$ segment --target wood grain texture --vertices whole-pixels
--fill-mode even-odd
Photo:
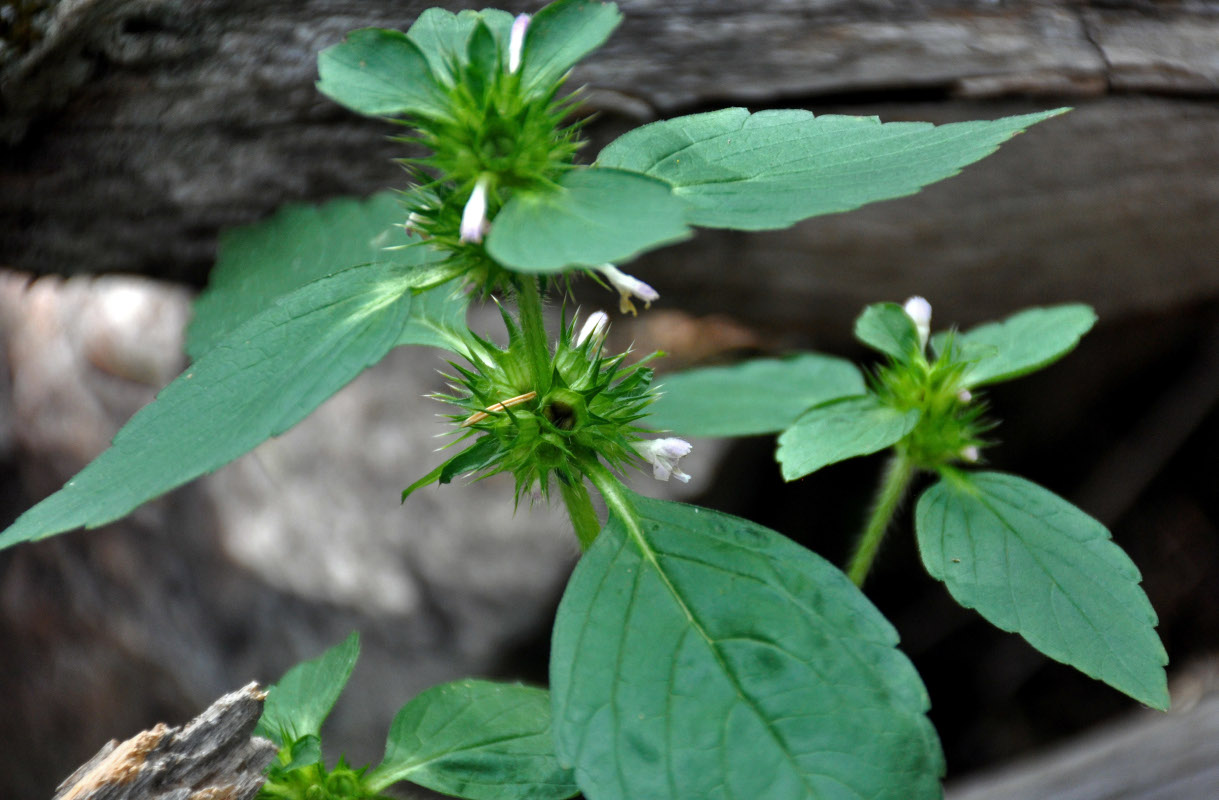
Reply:
[[[187,725],[175,728],[162,723],[121,743],[113,740],[59,785],[53,800],[226,800],[253,800],[264,782],[263,771],[278,751],[273,742],[252,736],[261,714],[266,694],[254,683],[223,696]]]
[[[1022,301],[1089,300],[1111,315],[1151,311],[1217,295],[1219,238],[1212,218],[1219,205],[1219,107],[1219,2],[999,3],[963,0],[936,2],[762,2],[623,0],[626,22],[606,47],[575,70],[572,83],[593,86],[591,108],[603,114],[589,129],[595,143],[649,119],[724,105],[786,106],[936,121],[990,117],[1070,103],[1080,110],[1036,128],[992,159],[919,196],[805,224],[779,236],[712,234],[646,261],[649,279],[674,291],[695,290],[697,310],[725,310],[721,296],[734,292],[733,314],[784,329],[806,329],[812,314],[920,289],[988,317]],[[201,284],[212,258],[218,229],[259,219],[284,202],[364,193],[401,183],[386,125],[353,117],[314,90],[316,51],[367,24],[405,28],[426,4],[327,0],[294,3],[226,0],[63,0],[43,42],[0,65],[1,133],[9,145],[0,155],[0,263],[41,272],[139,271]],[[777,309],[768,301],[774,288],[791,289]]]

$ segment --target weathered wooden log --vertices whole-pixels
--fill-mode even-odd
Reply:
[[[184,727],[170,727],[162,723],[121,743],[113,740],[59,785],[53,800],[253,800],[264,782],[263,771],[275,756],[278,748],[270,741],[253,735],[267,695],[253,683],[222,697]]]
[[[1219,234],[1212,220],[1219,203],[1219,113],[1211,101],[1219,92],[1219,1],[1179,4],[1054,2],[997,4],[983,0],[940,2],[626,2],[623,28],[573,75],[572,83],[594,87],[589,108],[603,115],[588,129],[597,143],[638,122],[718,105],[795,106],[942,122],[1072,104],[1078,111],[1040,127],[964,175],[910,198],[804,224],[779,236],[714,233],[649,258],[646,273],[665,289],[690,293],[699,310],[723,310],[727,292],[737,316],[785,330],[842,330],[842,318],[878,296],[900,299],[914,287],[981,319],[1029,301],[1087,300],[1109,315],[1155,311],[1219,294]],[[218,228],[258,219],[283,202],[365,192],[402,183],[385,125],[349,114],[315,92],[315,54],[353,28],[369,25],[405,27],[426,4],[324,0],[303,4],[214,0],[76,0],[54,6],[44,38],[0,66],[1,129],[10,146],[0,161],[0,262],[41,272],[117,270],[156,273],[200,283],[212,258]]]

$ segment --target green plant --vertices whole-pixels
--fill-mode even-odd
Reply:
[[[843,360],[809,353],[671,376],[658,396],[647,363],[605,351],[606,316],[565,317],[554,336],[544,324],[543,300],[583,274],[618,290],[623,313],[656,300],[656,291],[615,264],[708,227],[764,230],[914,192],[993,152],[1006,139],[1065,110],[942,126],[790,111],[727,109],[648,124],[610,143],[589,165],[578,164],[579,123],[568,123],[580,94],[559,94],[570,66],[602,44],[621,18],[613,3],[559,0],[530,18],[497,11],[426,11],[407,33],[364,29],[319,55],[320,91],[352,110],[397,122],[426,155],[402,160],[412,185],[402,194],[285,209],[261,225],[229,232],[187,338],[192,365],[119,433],[110,449],[0,535],[3,546],[113,521],[149,499],[222,465],[289,427],[395,346],[432,345],[451,351],[449,404],[456,453],[402,493],[467,475],[513,474],[519,498],[558,490],[584,553],[567,587],[555,625],[549,692],[469,680],[427,691],[398,713],[383,763],[370,771],[324,766],[319,727],[350,673],[358,647],[354,638],[286,675],[270,696],[260,730],[282,748],[263,794],[283,798],[373,797],[401,778],[469,798],[712,798],[938,797],[943,761],[921,680],[897,646],[897,634],[859,590],[894,511],[918,471],[939,477],[917,502],[916,531],[924,566],[962,603],[1049,654],[1157,709],[1168,707],[1163,652],[1137,571],[1101,525],[1051,493],[1015,476],[979,470],[990,426],[980,389],[1043,367],[1070,351],[1095,320],[1083,305],[1035,309],[965,332],[930,333],[930,305],[920,298],[865,308],[854,332],[887,361],[868,375]],[[788,481],[850,457],[892,449],[892,459],[847,574],[767,528],[719,512],[640,496],[620,482],[621,471],[642,466],[660,480],[688,478],[677,463],[691,445],[663,431],[687,435],[780,434],[777,458]],[[475,297],[499,297],[508,339],[503,347],[465,327],[466,305]],[[590,500],[590,484],[609,509],[604,525]]]

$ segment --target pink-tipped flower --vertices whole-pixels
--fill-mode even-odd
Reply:
[[[609,319],[608,315],[602,311],[597,311],[588,317],[575,340],[575,345],[579,346],[591,340],[591,345],[594,350],[600,347],[604,341],[608,331]]]
[[[595,268],[620,294],[620,313],[629,313],[637,316],[637,311],[631,300],[636,298],[644,302],[645,308],[649,308],[651,303],[659,298],[658,292],[649,285],[619,270],[612,264],[607,263]]]
[[[489,179],[485,176],[481,176],[478,180],[464,208],[460,225],[460,241],[471,243],[480,243],[490,227],[486,217],[487,211],[487,184]]]
[[[633,445],[637,452],[653,466],[653,475],[656,480],[668,481],[671,476],[684,483],[689,481],[691,476],[683,472],[678,466],[678,461],[691,452],[692,444],[680,438],[663,438],[637,442]]]
[[[906,301],[904,308],[905,313],[914,321],[918,334],[921,352],[926,346],[930,335],[930,326],[932,311],[930,303],[921,296],[913,296]]]
[[[529,14],[520,14],[515,18],[511,29],[508,52],[508,74],[516,73],[520,67],[521,63],[526,32],[531,18]]]

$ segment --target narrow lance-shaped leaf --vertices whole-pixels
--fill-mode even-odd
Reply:
[[[390,264],[373,264],[353,268],[303,286],[243,324],[207,352],[119,430],[111,446],[57,492],[29,510],[0,535],[0,548],[80,527],[96,527],[122,517],[142,503],[233,460],[265,440],[293,426],[365,368],[379,361],[399,340],[411,313],[412,269]]]
[[[924,493],[916,508],[916,527],[920,553],[930,575],[944,582],[955,599],[1002,629],[1018,633],[1044,654],[1077,668],[1152,707],[1166,709],[1169,703],[1164,667],[1168,658],[1155,632],[1156,614],[1139,584],[1141,574],[1102,524],[1047,490],[1021,478],[993,472],[969,474],[954,473]]]
[[[894,303],[880,303],[868,306],[855,323],[854,332],[857,339],[876,350],[891,356],[899,361],[907,361],[922,350],[918,332],[914,321],[901,306]]]
[[[775,532],[742,519],[696,507],[631,496],[638,519],[613,518],[578,564],[560,604],[552,646],[551,671],[556,746],[561,762],[573,765],[582,791],[595,800],[689,800],[693,798],[740,798],[914,800],[940,797],[941,752],[926,714],[928,697],[911,663],[896,649],[897,633],[838,569]]]
[[[378,792],[404,779],[444,794],[475,800],[562,800],[578,793],[571,771],[561,767],[556,759],[551,731],[550,695],[542,689],[477,680],[463,680],[428,689],[405,705],[395,717],[390,730],[383,762],[365,778],[367,787]]]
[[[1079,303],[1052,307],[1027,309],[1003,321],[985,324],[966,332],[951,335],[952,346],[960,353],[960,358],[975,361],[965,372],[961,380],[963,385],[973,387],[1009,380],[1048,366],[1074,349],[1080,340],[1095,324],[1097,317],[1090,307]],[[933,345],[938,352],[948,345],[950,334],[941,333],[933,337]]]
[[[663,182],[638,174],[611,169],[579,168],[567,172],[559,181],[559,190],[517,192],[496,216],[487,241],[487,252],[503,265],[519,271],[541,273],[556,272],[570,266],[594,266],[624,260],[646,250],[689,237],[690,231],[683,221],[684,208]]]
[[[270,689],[264,705],[263,713],[253,734],[267,738],[282,746],[293,743],[282,736],[286,731],[294,740],[309,736],[320,737],[321,726],[350,678],[360,651],[358,632],[353,632],[345,641],[329,649],[317,658],[300,663],[293,667]]]
[[[847,360],[815,354],[802,354],[785,359],[758,359],[731,366],[700,368],[664,376],[659,382],[660,397],[648,409],[647,426],[689,436],[745,436],[779,432],[792,424],[800,414],[811,407],[835,398],[864,394],[865,383],[858,369]]]
[[[195,301],[193,318],[187,333],[186,351],[195,360],[231,331],[284,296],[306,284],[353,266],[375,262],[395,263],[404,266],[432,264],[444,255],[420,244],[421,240],[407,235],[403,227],[406,212],[393,193],[384,192],[365,199],[340,198],[319,206],[297,205],[285,207],[263,222],[230,230],[222,236],[217,261],[210,275],[208,289]]]
[[[779,437],[777,456],[785,480],[795,480],[828,465],[853,457],[871,454],[892,446],[913,430],[921,416],[917,409],[901,411],[884,404],[872,394],[824,403],[806,412]]]
[[[1062,109],[995,120],[952,123],[938,126],[919,122],[880,123],[879,118],[813,114],[802,110],[763,111],[751,114],[744,108],[732,108],[653,123],[629,132],[602,150],[596,165],[637,171],[666,181],[689,206],[687,220],[691,225],[752,230],[781,228],[813,216],[850,210],[872,202],[913,194],[926,185],[957,174],[961,168],[994,152],[1001,143],[1032,125],[1068,110]]]

